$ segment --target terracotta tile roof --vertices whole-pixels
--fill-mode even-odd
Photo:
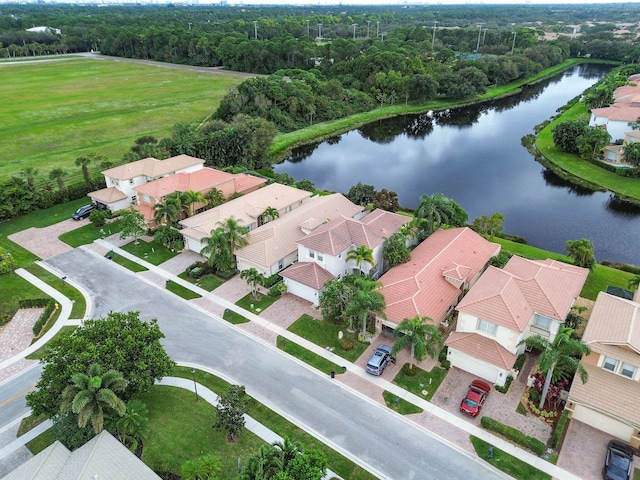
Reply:
[[[534,312],[563,322],[564,321],[587,278],[588,270],[552,260],[542,261],[535,261],[513,256],[502,270],[490,266],[459,304],[456,309],[519,332],[523,332]]]
[[[142,214],[147,222],[149,222],[153,220],[155,215],[155,212],[153,208],[150,204],[148,204],[142,203],[144,204],[139,204],[134,206],[133,208],[137,211]]]
[[[633,301],[608,294],[601,291],[598,296],[584,333],[583,340],[595,351],[605,353],[611,352],[611,348],[604,352],[605,344],[619,350],[621,346],[630,352],[624,356],[635,358],[636,363],[640,368],[640,304]]]
[[[108,169],[102,172],[106,176],[120,180],[128,180],[140,176],[144,176],[154,178],[165,175],[199,164],[204,164],[204,160],[186,155],[179,155],[165,160],[160,160],[153,158],[147,158]]]
[[[92,198],[104,203],[109,204],[113,202],[120,201],[126,199],[128,196],[115,187],[110,187],[89,193],[88,196],[92,197]]]
[[[638,399],[640,395],[640,383],[587,363],[582,362],[588,375],[588,380],[586,384],[582,383],[578,376],[573,380],[569,395],[569,400],[631,423],[637,428],[640,428],[640,410],[638,406]]]
[[[640,130],[635,130],[625,133],[626,137],[636,139],[640,139]]]
[[[316,290],[320,290],[324,285],[328,281],[335,278],[335,276],[315,263],[313,262],[297,262],[292,265],[280,273],[280,275],[302,284],[310,287]]]
[[[451,332],[445,343],[447,346],[460,351],[477,359],[498,367],[505,370],[511,370],[515,363],[517,356],[508,351],[494,340],[484,336],[474,333]]]
[[[315,231],[304,238],[299,243],[304,247],[335,256],[350,247],[364,245],[368,248],[372,249],[383,243],[385,239],[397,232],[401,226],[411,221],[412,218],[377,209],[359,220],[343,216],[335,219],[319,227]]]
[[[291,212],[252,231],[248,239],[249,244],[236,252],[237,258],[243,258],[254,264],[268,268],[279,260],[297,251],[297,244],[305,235],[302,225],[306,223],[312,225],[327,220],[331,220],[341,215],[352,216],[362,211],[363,207],[355,205],[339,193],[327,196],[313,197]]]
[[[270,206],[280,211],[281,216],[287,215],[284,210],[288,206],[307,201],[311,197],[311,193],[300,189],[276,183],[272,183],[256,191],[247,194],[241,197],[226,202],[219,206],[178,222],[184,227],[181,233],[192,238],[199,239],[209,236],[211,231],[219,226],[218,223],[233,216],[243,225],[250,225]]]
[[[409,262],[394,267],[381,277],[382,291],[387,304],[386,313],[388,320],[399,324],[404,318],[412,318],[419,315],[438,320],[461,293],[463,287],[457,287],[445,278],[444,273],[469,281],[473,279],[485,266],[489,259],[500,252],[500,246],[488,241],[470,229],[465,227],[445,230],[439,230],[430,236],[413,250]]]
[[[626,104],[614,104],[608,107],[592,109],[591,112],[597,117],[606,118],[610,120],[617,121],[635,122],[640,116],[640,107],[633,107]]]

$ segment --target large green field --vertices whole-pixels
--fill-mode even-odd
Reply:
[[[80,169],[74,163],[76,158],[92,153],[103,155],[111,162],[118,162],[138,137],[152,135],[159,139],[168,136],[174,124],[182,122],[200,122],[216,108],[229,87],[240,83],[244,77],[208,73],[116,61],[72,58],[64,61],[29,63],[1,64],[0,96],[3,100],[0,112],[0,178],[18,174],[23,168],[32,167],[39,169],[39,178],[45,178],[52,168],[61,167],[69,173],[68,180],[81,179]]]

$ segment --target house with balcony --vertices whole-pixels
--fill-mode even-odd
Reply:
[[[591,109],[591,114],[589,126],[603,126],[611,136],[611,141],[614,143],[621,141],[625,138],[626,133],[632,131],[634,123],[640,118],[640,87],[635,84],[638,80],[638,75],[633,75],[628,78],[629,84],[619,87],[614,91],[612,104],[606,107]]]
[[[635,131],[626,132],[624,140],[621,145],[612,144],[605,147],[604,150],[604,161],[616,166],[627,166],[631,167],[631,165],[623,162],[623,154],[625,146],[631,143],[640,141],[640,130],[633,130]]]
[[[193,172],[181,172],[152,181],[148,182],[133,189],[137,195],[136,209],[144,216],[146,221],[151,224],[154,222],[155,210],[155,205],[164,203],[167,196],[177,192],[185,192],[192,191],[200,193],[204,196],[214,188],[220,191],[226,199],[236,194],[244,195],[258,190],[266,184],[267,179],[243,173],[233,174],[210,168],[205,167]],[[207,203],[198,203],[191,206],[192,213],[199,213],[205,210]]]
[[[508,376],[514,374],[512,370],[518,356],[524,352],[526,346],[520,342],[531,335],[540,335],[552,342],[580,293],[589,273],[587,269],[548,259],[544,261],[530,260],[514,255],[503,269],[490,266],[457,306],[458,315],[455,331],[451,333],[445,342],[448,348],[448,359],[452,365],[503,387]]]
[[[230,200],[218,206],[180,221],[179,224],[182,228],[180,232],[184,238],[185,247],[190,250],[199,253],[204,246],[203,240],[211,235],[211,231],[217,228],[227,219],[233,217],[250,232],[267,223],[271,219],[262,217],[265,210],[270,207],[276,209],[281,218],[300,207],[312,197],[310,192],[277,183],[273,183],[264,187],[235,199]]]
[[[412,319],[418,315],[430,318],[436,326],[445,322],[465,293],[478,279],[487,267],[489,260],[500,252],[500,245],[490,242],[469,228],[462,227],[436,231],[412,250],[409,261],[392,268],[379,279],[382,285],[381,292],[384,296],[386,304],[386,318],[377,318],[376,323],[377,329],[394,329],[406,318]]]
[[[635,448],[640,448],[640,411],[638,404],[640,393],[640,291],[636,291],[633,301],[603,292],[599,292],[582,339],[591,348],[591,353],[582,358],[582,363],[588,375],[588,381],[584,384],[580,381],[574,381],[571,387],[566,406],[572,418],[628,442]]]
[[[404,225],[411,221],[410,217],[377,209],[360,218],[342,216],[322,225],[298,241],[298,262],[293,264],[281,273],[288,291],[317,305],[322,290],[326,281],[347,274],[361,272],[376,277],[384,270],[384,262],[382,253],[384,241],[399,230]],[[372,251],[373,264],[365,262],[358,266],[354,260],[347,260],[349,250],[363,246]]]
[[[180,155],[164,160],[160,160],[153,158],[146,158],[108,169],[102,172],[105,178],[106,188],[87,194],[99,208],[104,210],[108,209],[112,212],[137,204],[137,193],[134,188],[149,182],[179,173],[189,173],[201,170],[204,166],[204,160],[186,155]]]
[[[254,267],[259,273],[267,277],[276,274],[298,260],[298,242],[324,224],[341,217],[354,217],[363,211],[364,207],[354,204],[341,194],[334,194],[325,196],[314,196],[294,210],[251,231],[248,237],[248,245],[236,251],[237,267],[241,271]]]

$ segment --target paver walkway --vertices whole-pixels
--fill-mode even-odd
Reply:
[[[0,362],[6,360],[23,351],[30,345],[33,338],[33,326],[43,311],[45,310],[41,308],[34,308],[30,309],[22,309],[18,310],[10,322],[0,328]],[[22,359],[0,370],[0,382],[9,378],[37,362],[36,360]]]

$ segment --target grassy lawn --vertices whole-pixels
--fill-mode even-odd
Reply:
[[[278,336],[277,341],[278,348],[321,371],[328,375],[333,371],[337,374],[344,373],[342,367],[307,349],[281,336]]]
[[[322,347],[331,347],[333,352],[351,362],[355,362],[370,344],[358,342],[356,333],[348,333],[343,326],[333,324],[322,320],[318,320],[306,314],[304,314],[289,327],[288,330]],[[341,342],[338,337],[339,331],[343,332],[343,338],[351,341],[353,345],[353,349],[347,351],[342,349]]]
[[[413,376],[407,376],[400,370],[392,382],[408,391],[428,401],[430,401],[448,372],[440,367],[435,367],[429,372],[419,369],[415,364],[413,368],[418,370],[417,374]],[[427,392],[426,395],[422,393],[423,390]]]
[[[85,225],[77,229],[64,233],[58,238],[65,243],[75,248],[84,245],[93,243],[96,239],[100,239],[119,232],[121,228],[119,220],[114,222],[107,224],[100,228],[98,228],[92,224]]]
[[[176,283],[177,282],[167,281],[166,285],[166,289],[179,296],[184,299],[189,300],[197,298],[201,298],[201,295],[200,295],[185,287]]]
[[[329,447],[297,426],[253,399],[250,399],[248,414],[267,427],[281,436],[286,436],[301,443],[303,449],[317,448],[324,452],[328,460],[329,467],[343,478],[351,480],[374,480],[375,477]],[[222,393],[228,388],[229,384],[220,378],[205,372],[196,370],[195,375],[196,381],[217,393]],[[174,369],[173,376],[191,379],[193,378],[189,368],[179,366]],[[234,474],[227,478],[235,478]]]
[[[245,296],[236,302],[236,305],[245,309],[246,310],[258,315],[263,311],[270,306],[280,298],[276,297],[259,293],[257,299],[253,298],[253,295],[250,293]]]
[[[249,319],[231,310],[227,309],[226,308],[223,314],[223,319],[235,325],[249,322]]]
[[[633,474],[633,480],[640,480],[640,469],[636,468],[635,467]]]
[[[493,446],[493,453],[492,458],[488,458],[490,444],[474,436],[469,436],[478,456],[486,461],[495,467],[519,480],[536,480],[551,479],[551,476],[512,456]]]
[[[48,296],[29,282],[16,274],[12,272],[0,275],[0,291],[3,293],[0,296],[0,314],[4,315],[13,316],[19,307],[19,300],[29,298],[42,298]]]
[[[172,252],[159,242],[155,241],[147,242],[143,240],[139,240],[137,246],[133,241],[120,248],[156,266],[178,255],[178,252]]]
[[[581,296],[588,299],[595,300],[600,291],[605,291],[608,285],[628,288],[628,282],[634,275],[630,273],[615,269],[599,264],[597,264],[594,270],[590,273],[584,286],[581,292]],[[501,244],[503,250],[530,259],[538,259],[542,260],[550,258],[570,263],[573,263],[567,256],[530,246],[521,244],[498,238],[493,238],[491,241]]]
[[[129,259],[112,252],[109,252],[104,256],[108,258],[111,257],[112,261],[134,272],[139,272],[149,270],[140,264]]]
[[[32,360],[40,360],[44,354],[48,345],[52,344],[57,340],[63,337],[70,336],[77,327],[73,326],[63,326],[50,341],[31,354],[26,357],[27,359]]]
[[[36,455],[43,450],[52,444],[55,440],[52,435],[50,429],[44,432],[26,443],[26,447],[35,455]]]
[[[390,408],[403,415],[419,413],[423,412],[423,409],[401,398],[397,397],[393,393],[388,391],[384,391],[383,394],[387,407]]]
[[[245,78],[226,75],[215,75],[192,71],[119,62],[78,59],[55,62],[46,62],[11,66],[3,68],[0,96],[3,100],[3,107],[0,113],[0,151],[13,161],[0,164],[0,177],[7,177],[27,167],[37,168],[44,179],[53,168],[59,167],[68,171],[67,181],[71,183],[81,180],[80,168],[73,164],[76,158],[92,153],[103,155],[110,161],[118,161],[139,137],[150,135],[159,139],[169,136],[174,124],[184,122],[199,122],[215,110],[230,86],[239,84]],[[98,171],[98,165],[92,165],[93,174]]]
[[[178,277],[189,282],[194,284],[205,290],[210,292],[222,285],[225,281],[219,277],[215,275],[207,275],[197,278],[191,277],[184,272],[180,274],[179,273]]]

